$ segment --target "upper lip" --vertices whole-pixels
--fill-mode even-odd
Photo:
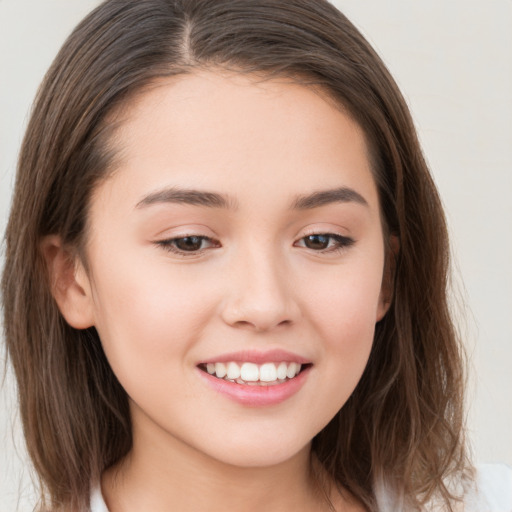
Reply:
[[[222,362],[248,362],[256,364],[263,364],[269,362],[293,362],[301,364],[311,363],[311,361],[294,353],[280,349],[274,349],[265,351],[257,350],[245,350],[221,354],[208,359],[203,360],[198,364],[204,364]]]

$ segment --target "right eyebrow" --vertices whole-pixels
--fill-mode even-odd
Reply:
[[[219,208],[234,209],[236,206],[236,202],[227,196],[214,192],[191,189],[185,189],[173,187],[162,189],[151,193],[142,198],[137,204],[135,208],[142,208],[161,203],[172,203],[183,204],[213,208]]]

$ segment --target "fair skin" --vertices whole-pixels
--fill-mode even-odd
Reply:
[[[114,142],[118,155],[115,172],[97,187],[90,204],[89,237],[86,247],[87,272],[79,260],[71,272],[58,237],[48,237],[44,248],[55,283],[54,294],[67,321],[77,329],[95,325],[112,369],[129,396],[133,428],[133,448],[127,457],[103,476],[102,489],[110,512],[222,510],[329,510],[326,502],[320,499],[310,469],[310,441],[343,406],[360,379],[370,354],[375,325],[386,313],[389,297],[383,284],[385,253],[377,191],[370,169],[364,135],[357,125],[321,93],[283,79],[255,82],[254,77],[205,72],[160,81],[122,111],[123,121]],[[256,368],[255,386],[247,383],[244,372],[234,383],[222,376],[222,364],[232,368]],[[337,510],[362,510],[355,501],[332,490],[331,498]],[[281,363],[291,375],[276,378]]]

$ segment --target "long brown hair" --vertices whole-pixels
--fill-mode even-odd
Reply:
[[[82,21],[63,46],[40,87],[21,150],[11,213],[6,233],[6,261],[2,280],[5,335],[8,353],[18,379],[21,415],[27,446],[41,483],[41,508],[87,510],[91,482],[98,481],[102,471],[123,457],[131,448],[131,429],[127,396],[108,365],[95,329],[75,330],[64,321],[51,294],[48,277],[39,246],[43,236],[57,233],[66,245],[80,249],[86,236],[88,203],[93,189],[106,175],[115,156],[108,147],[116,126],[110,122],[116,110],[158,77],[190,73],[199,68],[221,68],[268,77],[285,76],[325,90],[361,125],[367,138],[386,231],[400,240],[394,268],[394,292],[389,313],[378,323],[370,361],[355,391],[337,415],[313,440],[313,451],[336,483],[352,492],[370,510],[376,510],[378,486],[389,488],[410,509],[416,509],[437,494],[451,510],[452,499],[444,481],[469,469],[463,438],[463,367],[460,347],[447,306],[448,238],[441,203],[422,154],[407,106],[390,74],[373,49],[347,18],[325,0],[107,0]]]

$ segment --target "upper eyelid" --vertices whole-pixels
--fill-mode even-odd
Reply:
[[[348,236],[343,234],[336,231],[330,231],[327,229],[310,229],[312,230],[307,230],[298,238],[303,238],[307,236],[321,235],[328,236],[334,236],[332,237],[339,236],[344,238],[348,238]]]
[[[341,239],[356,241],[352,236],[340,233],[340,232],[325,230],[308,230],[299,237],[296,238],[296,240],[300,240],[309,236],[324,236]]]
[[[183,239],[188,238],[197,238],[214,243],[220,243],[219,241],[212,237],[204,235],[190,234],[184,234],[186,235],[175,236],[162,238],[155,241],[155,243],[160,244],[173,242],[174,241]]]
[[[202,236],[211,238],[215,238],[215,234],[207,225],[199,223],[187,223],[182,225],[166,226],[165,229],[160,229],[154,232],[152,236],[156,239],[166,239],[168,240],[177,238],[181,238],[189,236]]]
[[[332,238],[351,240],[353,238],[352,237],[338,233],[322,231],[316,231],[318,232],[313,232],[305,234],[298,238],[298,240],[309,237],[310,236],[324,236]]]
[[[326,230],[314,230],[312,229],[305,232],[300,236],[293,239],[296,241],[300,240],[309,236],[326,236],[334,238],[341,238],[349,240],[354,240],[351,236],[344,235],[340,233]],[[219,243],[220,241],[216,238],[212,236],[190,232],[185,233],[161,238],[156,240],[156,243],[163,242],[168,242],[185,238],[191,237],[195,237]]]
[[[220,243],[213,238],[201,235],[185,235],[174,237],[161,239],[154,241],[155,245],[163,249],[168,252],[180,257],[187,258],[197,257],[202,255],[206,251],[212,248],[216,248],[220,247]],[[199,238],[211,242],[211,247],[201,248],[196,250],[186,251],[188,250],[179,249],[173,242],[182,239],[192,237]]]
[[[173,241],[189,237],[196,237],[213,242],[216,246],[221,245],[220,238],[222,237],[203,233],[201,228],[205,228],[209,231],[211,230],[204,225],[199,227],[200,229],[193,228],[189,230],[185,230],[180,233],[170,233],[166,236],[156,236],[155,243],[160,244],[169,243]],[[356,240],[350,235],[344,234],[339,231],[345,231],[346,228],[335,229],[326,226],[322,227],[305,226],[299,237],[299,231],[293,239],[293,244],[295,244],[306,237],[316,235],[322,235],[345,240],[352,243]]]
[[[355,239],[349,236],[343,235],[337,233],[319,232],[313,232],[315,233],[311,233],[304,235],[297,239],[295,243],[305,239],[306,238],[310,236],[324,236],[336,240],[345,242],[347,244],[351,244],[355,243]]]

